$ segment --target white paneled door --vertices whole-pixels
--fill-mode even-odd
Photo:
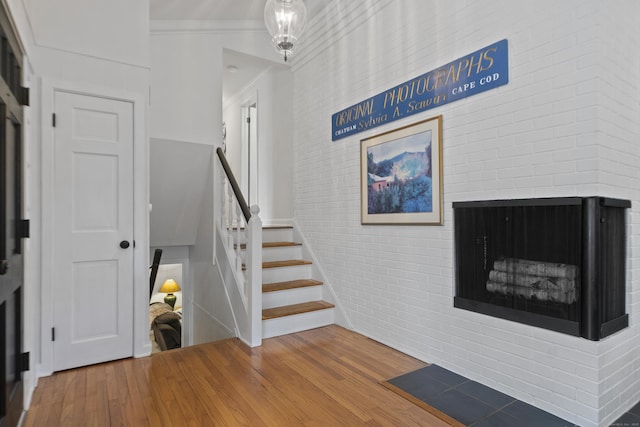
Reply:
[[[133,356],[133,104],[128,102],[55,90],[54,101],[54,232],[53,252],[54,328],[51,335],[54,342],[54,370],[56,371]]]

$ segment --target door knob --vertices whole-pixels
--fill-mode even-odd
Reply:
[[[127,249],[130,245],[130,243],[128,241],[124,240],[120,242],[120,247],[123,249]]]
[[[2,275],[6,274],[9,266],[8,265],[8,260],[0,260],[0,275]]]

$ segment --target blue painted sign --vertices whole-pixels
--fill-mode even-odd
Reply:
[[[332,140],[337,140],[415,114],[504,85],[508,84],[508,47],[507,38],[496,43],[467,55],[354,105],[332,115]]]

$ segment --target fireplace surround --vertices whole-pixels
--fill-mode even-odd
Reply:
[[[626,231],[626,211],[631,205],[630,201],[603,197],[564,197],[524,199],[454,202],[456,287],[454,302],[455,307],[593,340],[599,340],[628,326],[628,316],[625,311]]]

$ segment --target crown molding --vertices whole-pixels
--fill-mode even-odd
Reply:
[[[152,34],[167,33],[226,33],[249,32],[266,32],[266,28],[263,21],[255,20],[152,20],[150,23],[150,31]]]

